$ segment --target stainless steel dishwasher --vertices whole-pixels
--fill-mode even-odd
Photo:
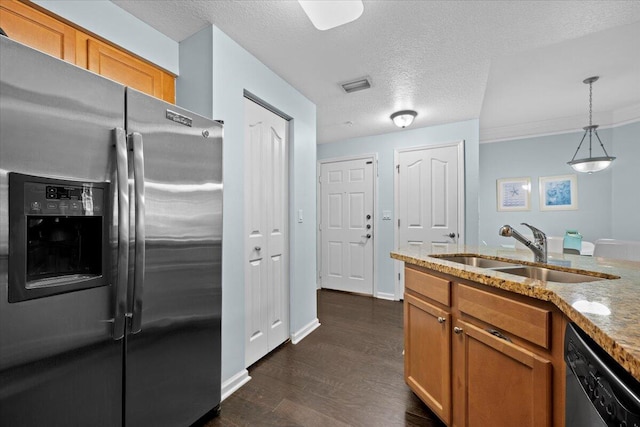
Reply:
[[[580,329],[575,324],[569,323],[566,328],[564,350],[566,365],[566,427],[597,427],[604,426],[627,427],[640,427],[640,383],[625,370],[608,354]]]

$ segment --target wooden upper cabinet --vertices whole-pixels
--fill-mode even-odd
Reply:
[[[77,38],[77,65],[84,67],[89,70],[140,91],[171,103],[175,103],[175,78],[170,74],[159,68],[132,55],[88,35],[80,33]]]
[[[69,62],[75,63],[76,32],[74,28],[51,17],[20,2],[11,0],[1,0],[0,5],[0,26],[11,39],[18,41],[46,53]]]
[[[87,69],[101,75],[148,94],[161,98],[163,93],[162,88],[162,73],[159,69],[139,60],[95,39],[89,38],[87,41]]]
[[[162,69],[127,52],[103,41],[79,29],[24,3],[14,0],[0,0],[0,25],[10,38],[86,69],[143,92],[171,103],[175,103],[175,77]]]
[[[77,49],[77,65],[85,67],[89,70],[140,91],[171,103],[175,103],[175,78],[165,71],[130,54],[85,34],[78,36]]]

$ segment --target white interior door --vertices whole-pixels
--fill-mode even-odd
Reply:
[[[460,144],[403,151],[397,154],[396,176],[397,202],[397,239],[398,247],[412,245],[424,247],[433,252],[443,251],[446,244],[456,243],[463,231],[461,226],[464,222],[461,197],[463,197],[464,168],[462,155],[463,151]],[[399,268],[399,295],[404,294],[404,272]]]
[[[288,231],[288,177],[287,120],[245,98],[245,224],[246,230],[245,257],[246,261],[245,276],[245,302],[246,348],[245,365],[249,366],[285,341],[289,335]]]
[[[321,195],[321,218],[320,223],[321,245],[321,272],[320,279],[323,288],[373,295],[373,262],[374,216],[373,190],[374,170],[373,159],[357,159],[359,160],[340,161],[322,164],[320,177]]]

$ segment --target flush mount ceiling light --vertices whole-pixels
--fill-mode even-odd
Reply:
[[[353,21],[357,19],[362,15],[364,8],[363,4],[361,0],[333,0],[329,1],[321,0],[312,1],[306,0],[298,0],[302,8],[316,28],[322,31],[330,29]]]
[[[417,112],[412,110],[403,110],[393,113],[390,117],[392,121],[393,121],[395,125],[401,128],[404,128],[411,125],[417,115]]]
[[[609,156],[597,132],[598,125],[592,125],[592,84],[599,79],[598,75],[584,80],[582,83],[589,84],[589,125],[584,127],[583,128],[585,132],[571,161],[567,162],[575,171],[592,174],[590,173],[601,171],[609,167],[616,157]],[[589,139],[589,157],[579,159],[575,159],[588,133]],[[594,133],[604,153],[604,156],[596,157],[592,157],[592,136]]]

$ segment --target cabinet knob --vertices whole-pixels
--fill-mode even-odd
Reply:
[[[443,317],[438,317],[437,319],[438,323],[442,324],[443,323],[447,320]]]
[[[454,333],[457,334],[461,334],[463,331],[463,329],[459,327],[457,327],[457,326],[453,328]]]

